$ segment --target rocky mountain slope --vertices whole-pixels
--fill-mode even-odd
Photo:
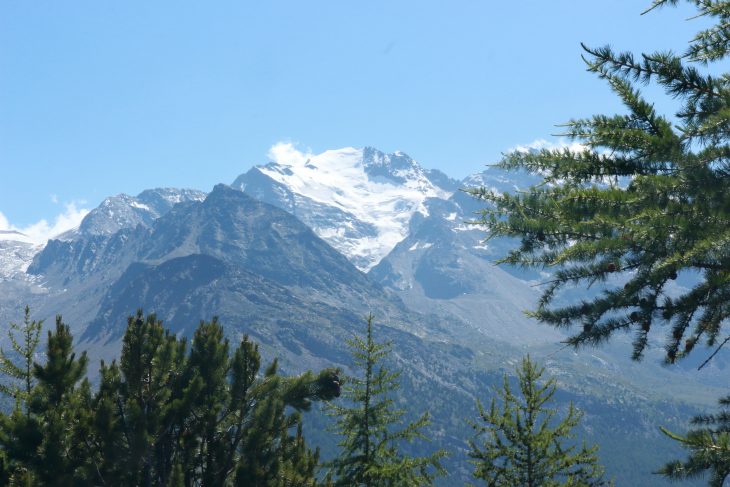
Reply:
[[[52,240],[36,257],[28,272],[44,281],[49,289],[43,301],[43,309],[69,310],[66,315],[87,342],[94,344],[114,344],[124,329],[125,317],[140,307],[158,314],[176,332],[190,332],[200,320],[217,315],[228,324],[231,335],[250,334],[293,363],[316,362],[315,358],[288,357],[282,339],[302,352],[308,348],[292,337],[300,335],[314,347],[325,348],[324,343],[341,338],[344,332],[356,325],[367,311],[377,309],[380,317],[402,328],[420,329],[420,334],[438,332],[424,320],[406,319],[406,308],[399,300],[370,279],[292,215],[224,185],[219,185],[202,201],[182,202],[150,223],[124,228],[111,235],[80,231],[76,240]]]
[[[83,220],[79,227],[63,234],[57,238],[61,240],[77,240],[84,237],[103,236],[110,236],[123,229],[131,229],[139,225],[148,226],[155,220],[169,211],[175,204],[190,201],[202,201],[206,196],[205,192],[189,189],[157,188],[143,191],[135,197],[124,194],[106,198],[99,206],[91,211]]]

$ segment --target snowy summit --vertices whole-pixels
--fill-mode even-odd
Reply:
[[[271,163],[253,168],[235,180],[233,186],[257,198],[280,207],[294,214],[312,228],[318,235],[343,254],[362,271],[367,271],[374,266],[408,235],[408,223],[415,212],[427,213],[423,202],[428,198],[447,198],[452,194],[435,183],[418,163],[402,152],[387,154],[372,148],[344,148],[316,154],[303,153],[289,144],[277,144],[269,152]]]

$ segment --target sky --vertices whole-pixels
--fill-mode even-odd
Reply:
[[[623,0],[540,0],[501,2],[483,0],[253,1],[47,1],[0,2],[0,229],[18,229],[42,239],[75,224],[106,197],[121,193],[134,194],[151,187],[189,187],[208,191],[219,182],[229,183],[254,165],[267,163],[271,147],[283,142],[313,154],[335,148],[372,146],[387,152],[402,150],[428,168],[437,168],[458,179],[479,171],[509,149],[543,140],[559,144],[557,123],[598,113],[615,113],[623,110],[604,82],[584,70],[580,42],[639,53],[670,49],[681,52],[702,23],[686,20],[693,12],[687,7],[639,15],[649,1]],[[660,108],[674,108],[662,93],[648,89]]]

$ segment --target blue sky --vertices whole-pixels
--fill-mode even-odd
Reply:
[[[220,181],[228,183],[253,165],[265,163],[269,148],[282,140],[314,152],[348,146],[373,146],[385,151],[403,150],[423,164],[459,178],[478,171],[512,147],[551,137],[556,124],[574,117],[622,110],[604,83],[584,71],[579,42],[641,52],[672,48],[681,51],[701,24],[686,21],[691,9],[668,9],[640,17],[646,2],[633,0],[429,1],[217,1],[213,2],[157,1],[0,2],[0,229],[11,227],[49,233],[72,222],[107,196],[162,186],[189,187],[207,190]]]

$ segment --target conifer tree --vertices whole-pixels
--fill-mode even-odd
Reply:
[[[611,116],[601,115],[570,121],[564,126],[564,135],[583,145],[581,150],[561,149],[508,153],[498,166],[510,170],[524,170],[542,177],[543,183],[518,194],[495,194],[485,188],[470,191],[490,204],[480,219],[494,236],[518,237],[522,243],[501,262],[555,270],[533,315],[543,323],[576,330],[567,342],[575,346],[600,344],[619,330],[634,333],[633,358],[640,359],[647,345],[650,330],[666,326],[666,358],[670,363],[688,354],[699,342],[711,347],[726,343],[724,327],[730,314],[730,216],[730,78],[727,74],[713,75],[707,66],[726,59],[730,48],[730,4],[723,1],[691,0],[701,17],[713,20],[715,24],[695,35],[685,53],[659,52],[639,56],[606,48],[584,47],[588,69],[606,81],[624,104],[626,113]],[[674,119],[660,114],[636,87],[636,83],[656,83],[681,104]],[[579,302],[551,307],[559,290],[604,283],[603,293]],[[655,0],[649,9],[678,4],[680,0]],[[673,285],[687,275],[686,289]]]
[[[85,354],[76,358],[69,329],[58,316],[55,332],[49,334],[45,363],[32,366],[36,384],[30,389],[28,414],[23,414],[18,407],[12,415],[0,415],[0,449],[4,454],[0,480],[23,485],[83,486],[88,485],[125,486],[199,486],[244,485],[254,487],[315,487],[318,455],[306,446],[301,428],[300,412],[310,410],[313,401],[331,399],[340,394],[336,369],[326,369],[317,374],[309,372],[291,378],[278,375],[276,361],[259,375],[261,361],[257,346],[245,337],[232,355],[218,320],[200,323],[188,348],[187,341],[170,333],[154,315],[145,316],[141,311],[129,318],[119,361],[101,365],[99,389],[94,392],[85,377],[87,361]]]
[[[172,471],[178,445],[177,438],[181,433],[187,413],[186,382],[183,375],[187,342],[170,334],[153,315],[144,316],[140,310],[136,316],[129,318],[122,344],[122,350],[119,362],[114,361],[108,366],[102,362],[100,372],[101,382],[95,398],[91,402],[92,416],[91,439],[87,456],[94,463],[88,474],[101,484],[114,482],[118,485],[164,485]]]
[[[79,486],[78,470],[84,463],[80,440],[75,427],[81,419],[83,396],[89,393],[89,384],[86,378],[88,360],[85,351],[77,358],[73,346],[73,338],[69,327],[57,315],[55,331],[48,333],[46,359],[44,364],[34,364],[34,375],[38,382],[31,394],[31,413],[38,418],[43,437],[35,459],[34,470],[42,485]]]
[[[351,352],[356,370],[363,375],[346,378],[343,394],[346,404],[329,404],[330,414],[336,418],[335,431],[343,437],[338,444],[341,450],[339,456],[327,464],[336,486],[359,487],[399,487],[432,485],[435,478],[446,473],[440,462],[446,454],[442,449],[426,457],[413,457],[400,452],[401,443],[427,439],[421,430],[430,423],[427,412],[414,422],[403,425],[404,410],[395,407],[392,395],[399,387],[399,372],[392,372],[382,365],[382,361],[391,353],[391,343],[377,343],[373,337],[373,314],[366,318],[366,333],[364,338],[357,336],[347,342]]]
[[[543,150],[536,153],[511,153],[498,166],[543,175],[543,184],[517,195],[494,194],[483,188],[470,191],[491,204],[479,221],[490,226],[491,235],[519,237],[522,244],[502,261],[517,265],[556,269],[532,315],[544,323],[577,330],[567,342],[575,346],[600,344],[619,331],[634,331],[633,358],[640,359],[657,325],[664,328],[667,363],[682,359],[703,342],[713,349],[700,368],[730,341],[726,327],[730,315],[730,192],[730,73],[712,74],[730,54],[730,3],[723,1],[687,0],[697,9],[697,17],[712,21],[709,27],[697,33],[684,53],[660,52],[635,57],[630,53],[618,53],[609,48],[585,48],[588,69],[607,81],[625,105],[626,114],[569,121],[564,134],[583,145],[584,150]],[[690,477],[710,469],[715,486],[721,484],[730,464],[730,449],[726,438],[727,426],[721,416],[709,417],[707,427],[690,431],[686,436],[666,433],[692,451],[688,461],[671,463],[661,471],[672,478]],[[660,115],[635,86],[639,83],[656,83],[681,104],[673,119]],[[558,292],[572,285],[605,283],[601,295],[572,304],[550,308]],[[647,11],[678,4],[680,0],[654,0]],[[687,276],[681,287],[673,283]]]
[[[90,434],[93,439],[87,457],[94,460],[88,469],[88,477],[109,485],[178,485],[193,486],[246,485],[254,487],[314,486],[317,456],[307,448],[300,430],[292,434],[300,422],[298,413],[287,413],[287,406],[302,411],[311,409],[311,401],[336,397],[338,390],[334,370],[326,370],[316,375],[310,372],[289,379],[278,375],[276,362],[268,367],[262,378],[258,376],[261,361],[257,346],[245,336],[231,357],[230,346],[217,319],[201,323],[194,334],[189,349],[186,341],[169,333],[154,315],[144,316],[140,310],[128,323],[119,364],[102,365],[100,390],[90,406],[94,412]]]
[[[13,397],[26,404],[34,383],[33,374],[33,366],[36,350],[40,341],[40,335],[43,321],[30,320],[30,308],[26,305],[24,312],[24,320],[22,325],[11,322],[8,332],[8,336],[13,353],[13,355],[0,348],[0,373],[14,383],[8,384],[0,382],[0,392]]]
[[[84,462],[80,439],[76,433],[76,426],[81,420],[83,394],[88,391],[88,384],[85,380],[87,361],[85,353],[77,358],[73,350],[73,340],[68,326],[57,315],[55,330],[48,332],[46,358],[44,365],[33,363],[33,375],[37,382],[30,392],[28,411],[25,415],[17,408],[10,416],[0,415],[0,446],[7,455],[10,468],[13,473],[13,481],[28,484],[68,486],[81,485],[78,475]]]
[[[0,382],[0,392],[11,397],[15,398],[15,407],[14,416],[19,416],[22,408],[27,417],[29,413],[29,406],[28,401],[35,382],[33,375],[33,367],[36,351],[38,347],[43,321],[30,320],[30,308],[26,305],[24,312],[24,318],[22,326],[12,321],[9,326],[8,335],[12,351],[10,353],[0,348],[0,374],[4,376],[5,381]],[[0,451],[0,486],[12,482],[26,484],[32,480],[26,467],[18,464],[11,466],[4,451]]]
[[[550,379],[540,384],[544,370],[531,361],[528,355],[517,370],[519,391],[516,395],[506,375],[501,389],[497,392],[499,401],[493,397],[488,410],[477,400],[480,418],[480,423],[471,423],[477,435],[469,443],[471,457],[475,466],[474,477],[485,482],[489,486],[520,487],[591,486],[606,485],[602,479],[603,469],[598,463],[596,446],[589,448],[584,444],[579,448],[568,444],[574,436],[571,431],[579,424],[582,415],[571,403],[565,418],[557,419],[557,410],[547,406],[556,391],[555,379]]]
[[[690,451],[690,457],[684,461],[676,460],[668,463],[658,472],[673,480],[693,479],[702,476],[709,471],[709,485],[713,487],[722,487],[730,476],[730,396],[720,399],[721,412],[715,414],[695,416],[691,421],[697,428],[690,430],[685,436],[678,435],[662,428],[664,433]]]

